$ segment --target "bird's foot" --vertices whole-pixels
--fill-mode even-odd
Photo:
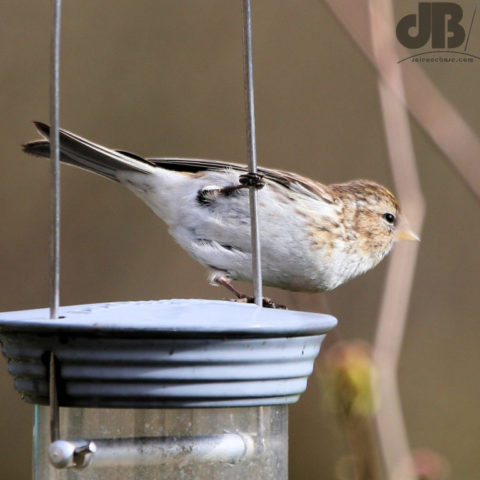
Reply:
[[[263,297],[262,301],[262,305],[264,308],[281,309],[285,310],[288,308],[284,305],[275,303],[271,298],[267,297]],[[239,303],[256,303],[254,297],[253,297],[245,295],[244,296],[240,298],[232,299],[231,301]]]
[[[257,189],[262,189],[265,185],[264,176],[260,174],[251,172],[239,176],[239,180],[240,184],[244,187],[254,187]]]
[[[233,293],[237,298],[230,301],[242,303],[255,303],[255,298],[242,293],[233,286],[225,275],[221,274],[213,274],[211,278],[211,283],[221,285],[223,286]],[[262,303],[264,308],[281,309],[287,309],[286,305],[277,304],[271,299],[267,297],[263,297]]]

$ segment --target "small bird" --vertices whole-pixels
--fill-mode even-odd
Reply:
[[[383,186],[368,180],[355,180],[345,183],[326,185],[294,173],[260,167],[257,174],[249,174],[246,166],[218,161],[180,158],[145,158],[125,151],[109,149],[65,130],[60,130],[60,149],[62,162],[91,171],[122,184],[143,200],[168,226],[170,234],[191,256],[210,271],[210,283],[227,287],[239,299],[253,301],[230,284],[232,280],[252,281],[252,254],[248,187],[258,187],[259,215],[263,284],[288,290],[312,292],[329,291],[376,266],[389,252],[396,240],[419,240],[410,229],[394,195]],[[43,158],[50,155],[50,127],[44,123],[34,122],[43,139],[23,144],[23,151]],[[277,307],[272,300],[265,299],[264,306]]]

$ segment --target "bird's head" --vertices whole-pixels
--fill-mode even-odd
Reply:
[[[345,209],[345,221],[349,224],[356,243],[363,254],[376,258],[380,261],[390,250],[394,242],[398,240],[419,240],[418,236],[411,230],[405,217],[402,213],[397,199],[388,189],[374,182],[367,180],[356,180],[343,184],[339,184],[331,186],[340,197]]]

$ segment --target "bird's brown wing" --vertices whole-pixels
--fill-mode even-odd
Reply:
[[[113,180],[118,180],[114,172],[118,169],[140,171],[156,166],[169,170],[190,173],[196,173],[204,171],[219,171],[229,169],[247,173],[247,166],[239,164],[212,160],[181,158],[145,158],[133,153],[122,150],[112,150],[65,130],[61,129],[60,133],[62,161],[104,175]],[[259,167],[258,171],[267,179],[287,189],[310,197],[317,198],[329,203],[334,203],[328,187],[315,181],[290,172]],[[48,157],[50,153],[49,137],[51,128],[46,124],[39,122],[34,122],[44,139],[26,143],[23,147],[23,151],[37,156]],[[129,159],[137,161],[133,162]]]
[[[297,193],[321,199],[329,203],[333,203],[333,200],[327,187],[323,184],[291,172],[290,172],[259,167],[257,171],[267,179]],[[228,169],[235,170],[241,172],[247,172],[247,167],[244,165],[214,160],[193,159],[185,158],[147,158],[146,160],[155,165],[170,170],[193,173],[205,171],[218,171]],[[127,154],[129,152],[121,152]]]

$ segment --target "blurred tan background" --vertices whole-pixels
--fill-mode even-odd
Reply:
[[[139,1],[113,0],[65,1],[63,7],[61,89],[61,126],[103,144],[147,155],[201,157],[243,162],[246,157],[243,101],[241,12],[240,1],[186,0]],[[400,367],[400,387],[411,447],[431,447],[445,457],[452,467],[451,479],[476,479],[480,470],[480,389],[479,254],[480,224],[479,205],[424,132],[412,122],[412,133],[428,210]],[[263,0],[253,2],[254,48],[258,151],[260,165],[293,170],[327,183],[365,177],[391,186],[375,73],[322,1]],[[30,120],[48,120],[48,91],[50,2],[18,0],[0,3],[0,96],[2,144],[0,266],[0,311],[47,306],[48,298],[49,207],[49,169],[46,160],[27,158],[20,150],[20,143],[37,137]],[[62,168],[62,223],[61,304],[75,304],[122,300],[170,298],[225,298],[225,291],[208,286],[204,270],[175,244],[162,224],[139,200],[116,184],[72,168]],[[290,411],[291,480],[332,479],[338,459],[347,453],[345,437],[331,414],[325,409],[318,379],[312,376],[307,393]],[[327,309],[339,319],[342,338],[372,340],[387,262],[375,270],[327,295],[312,296],[267,290],[274,298],[295,308],[315,310]],[[23,403],[14,391],[4,357],[0,361],[0,479],[30,479],[32,407]],[[480,136],[478,81],[480,60],[473,63],[423,65],[425,71]],[[480,24],[472,32],[468,50],[480,56]],[[413,14],[417,4],[411,1],[407,2]]]

